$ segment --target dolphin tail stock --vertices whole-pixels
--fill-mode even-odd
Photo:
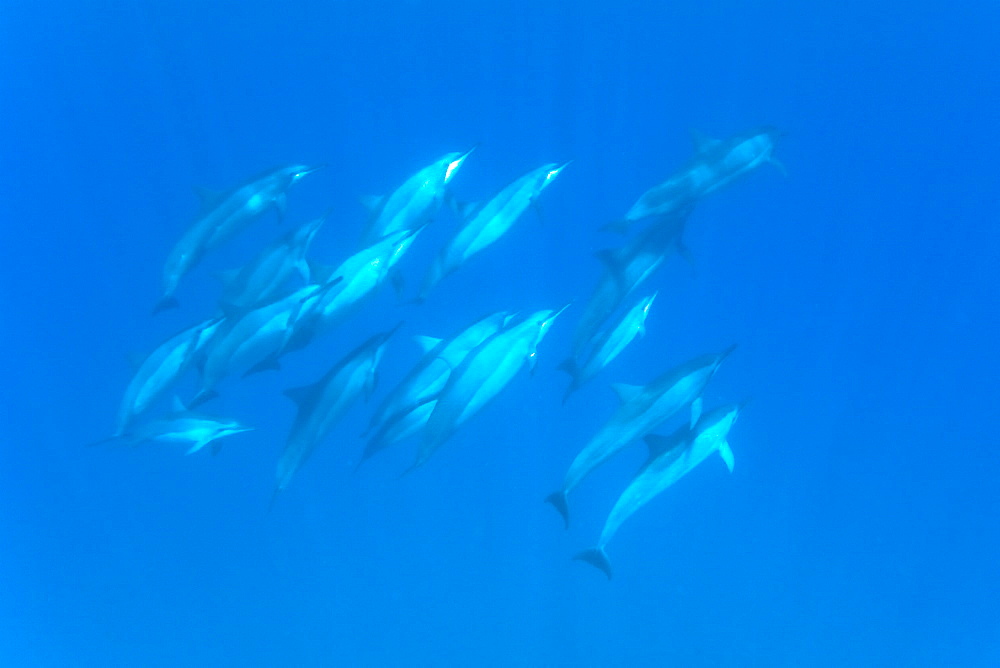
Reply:
[[[612,579],[613,573],[611,565],[606,553],[601,546],[582,551],[573,557],[574,560],[582,561],[591,565],[603,572],[607,576],[608,580]]]
[[[169,295],[160,299],[153,308],[152,313],[154,316],[163,311],[173,309],[179,307],[179,303],[175,296]]]
[[[558,490],[545,498],[545,502],[551,504],[560,514],[564,521],[565,528],[568,529],[570,525],[569,510],[565,490]]]

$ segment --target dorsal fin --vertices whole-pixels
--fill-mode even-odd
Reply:
[[[602,249],[594,253],[594,256],[604,265],[606,269],[614,273],[618,273],[620,270],[616,249]]]
[[[369,211],[374,212],[381,208],[385,200],[385,196],[361,196],[360,201]]]
[[[299,387],[289,388],[283,391],[283,394],[297,404],[301,408],[310,402],[313,397],[315,390],[315,385],[308,385]]]
[[[458,216],[464,220],[472,216],[479,207],[479,203],[475,202],[459,201],[452,199],[451,204],[453,210]]]
[[[622,404],[628,403],[644,391],[642,386],[631,385],[623,383],[613,383],[612,387]]]
[[[425,354],[437,347],[441,340],[437,338],[418,335],[413,337],[414,340]]]
[[[697,130],[691,130],[692,141],[697,152],[701,153],[709,150],[719,143],[719,139],[714,139],[707,136],[703,133]]]
[[[309,275],[311,282],[319,284],[326,283],[330,278],[334,272],[335,268],[331,266],[323,264],[314,260],[308,259],[306,260],[309,270]]]
[[[131,372],[134,373],[138,371],[146,360],[147,356],[136,351],[130,351],[126,356]]]
[[[235,269],[222,270],[214,272],[214,276],[225,286],[229,286],[240,272],[242,270],[238,268],[233,268]]]
[[[176,394],[171,398],[171,411],[175,413],[183,413],[187,412],[187,408]]]
[[[200,186],[194,186],[193,188],[195,193],[198,197],[203,211],[207,211],[217,206],[224,196],[222,192]]]

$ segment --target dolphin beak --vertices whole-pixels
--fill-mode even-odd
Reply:
[[[570,302],[565,305],[552,314],[547,320],[548,324],[552,322],[568,308],[571,306],[572,302]]]
[[[313,173],[317,171],[326,167],[326,163],[313,166],[307,166],[301,169],[295,173],[295,178],[298,179]]]
[[[478,144],[477,144],[449,164],[446,171],[444,179],[445,183],[449,181],[459,169],[462,165],[465,159],[474,151],[478,148]]]
[[[549,172],[546,179],[552,179],[559,175],[563,169],[573,162],[573,160],[569,160],[558,166]]]

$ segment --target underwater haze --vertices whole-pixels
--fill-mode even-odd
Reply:
[[[0,238],[4,364],[0,474],[0,665],[16,666],[1000,666],[1000,451],[997,442],[1000,305],[1000,125],[997,3],[789,2],[188,2],[8,2],[0,14]],[[221,313],[222,332],[244,314],[219,303],[226,287],[213,273],[240,268],[282,235],[326,214],[306,254],[314,268],[289,270],[284,294],[313,282],[324,298],[358,289],[359,303],[309,319],[299,298],[274,332],[324,322],[281,349],[280,370],[229,370],[203,405],[192,406],[216,340],[179,347],[177,373],[118,435],[118,416],[140,360],[174,335]],[[451,339],[481,317],[500,312],[513,316],[484,342],[445,364],[428,430],[362,460],[372,414],[424,355],[413,336]],[[689,448],[650,456],[693,458],[701,441],[714,453],[630,514],[604,548],[613,576],[576,557],[597,545],[609,514],[648,456],[641,437],[677,431]],[[560,369],[580,335],[600,283],[618,295],[604,333],[642,298],[656,293],[640,334],[563,403],[570,377]],[[471,151],[426,207],[400,225],[411,246],[344,263],[374,238],[388,195],[443,155]],[[558,174],[511,199],[511,218],[488,217],[496,236],[416,301],[438,253],[506,185],[542,166],[541,176]],[[618,428],[619,404],[672,368],[735,346],[731,355],[670,410]],[[607,424],[623,444],[568,494],[569,527],[544,499],[561,487],[572,461]],[[678,223],[683,234],[651,255],[661,264],[633,286],[624,250],[656,226]],[[704,183],[679,199],[687,215],[662,211],[622,224],[639,197],[675,177]],[[773,128],[773,153],[725,181],[719,152],[762,128]],[[177,444],[151,438],[171,430],[201,428],[188,409],[249,431]],[[272,197],[235,190],[270,169],[321,165]],[[697,441],[712,410],[746,401],[727,437]],[[222,195],[195,195],[193,185],[228,194],[241,208],[231,235],[213,221]],[[181,255],[190,260],[172,292],[179,306],[151,313],[165,295],[164,268]],[[339,367],[325,395],[283,392],[311,385]],[[297,461],[291,482],[276,479],[278,462]],[[401,324],[381,348],[358,345]]]

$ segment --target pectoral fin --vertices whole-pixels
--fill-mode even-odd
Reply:
[[[734,468],[734,455],[727,441],[723,441],[718,447],[718,451],[731,474]]]

